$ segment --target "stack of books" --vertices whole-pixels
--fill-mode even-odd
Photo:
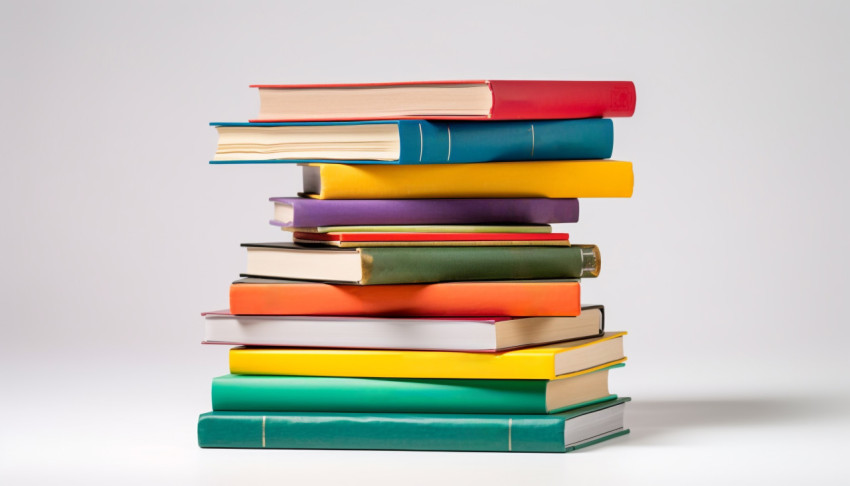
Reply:
[[[634,85],[630,82],[509,81],[462,81],[360,85],[259,86],[262,113],[250,123],[216,123],[220,141],[213,164],[301,163],[304,189],[297,197],[272,198],[275,213],[271,223],[292,234],[292,242],[246,243],[247,267],[241,278],[230,286],[230,310],[206,313],[205,343],[240,345],[230,350],[230,374],[212,380],[212,412],[199,416],[198,435],[200,447],[565,452],[629,433],[622,420],[627,398],[611,394],[608,385],[609,371],[624,366],[623,333],[606,331],[603,306],[581,306],[580,279],[597,277],[601,264],[600,250],[592,244],[572,244],[567,233],[552,233],[552,224],[578,222],[579,197],[631,197],[633,182],[631,162],[612,161],[613,127],[610,117],[632,115],[635,104]]]

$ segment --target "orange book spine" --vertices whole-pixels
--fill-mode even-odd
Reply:
[[[336,285],[316,282],[269,284],[259,283],[237,283],[230,286],[230,312],[239,315],[329,315],[352,316],[514,316],[576,316],[580,314],[580,284],[576,281],[559,281],[537,282],[459,282],[427,284],[357,286],[353,285]]]

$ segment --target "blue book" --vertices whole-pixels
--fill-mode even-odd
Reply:
[[[212,164],[281,163],[408,164],[437,164],[514,161],[604,159],[611,156],[613,145],[613,125],[610,119],[576,119],[571,120],[475,121],[386,120],[382,121],[332,122],[242,123],[211,123],[219,131],[219,144]]]

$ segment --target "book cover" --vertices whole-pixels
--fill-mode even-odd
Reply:
[[[305,198],[274,197],[269,199],[275,206],[274,219],[269,222],[274,225],[297,228],[331,226],[392,225],[446,225],[537,224],[572,223],[579,221],[579,201],[575,199],[524,198],[454,199],[381,199],[325,200]]]
[[[426,414],[282,412],[210,412],[199,416],[198,441],[200,447],[213,448],[349,449],[532,452],[567,452],[628,433],[623,424],[623,406],[630,398],[620,398],[555,414]],[[573,429],[571,421],[582,422]],[[594,424],[595,413],[602,416]]]
[[[340,122],[240,123],[211,123],[219,132],[219,149],[210,164],[293,163],[399,164],[426,164],[471,163],[500,161],[602,159],[610,157],[613,149],[613,125],[610,119],[583,119],[579,120],[545,120],[484,122],[407,120]],[[364,155],[363,145],[387,137],[355,132],[337,134],[342,128],[370,126],[391,125],[397,129],[397,143],[370,143],[375,147]],[[323,134],[322,129],[333,128],[333,132]]]
[[[623,332],[607,332],[600,337],[495,353],[478,353],[442,351],[412,351],[351,349],[286,348],[233,348],[230,352],[230,370],[231,374],[258,375],[344,376],[353,377],[502,379],[539,379],[548,380],[567,377],[574,373],[604,368],[625,361],[622,345]]]
[[[478,317],[413,317],[342,316],[322,315],[313,316],[295,315],[234,315],[225,310],[203,313],[205,320],[204,344],[232,344],[250,346],[426,350],[446,350],[480,352],[493,352],[602,335],[604,327],[602,308],[583,308],[580,316]]]
[[[617,117],[628,117],[633,115],[636,103],[635,85],[629,81],[556,81],[534,80],[456,80],[452,81],[423,81],[387,83],[315,84],[259,84],[250,86],[259,89],[260,99],[260,114],[254,122],[301,120],[357,120],[399,118],[427,119],[509,120],[561,119]],[[471,92],[476,106],[484,102],[479,108],[470,111],[458,110],[445,111],[438,109],[425,112],[418,110],[411,112],[404,106],[389,106],[376,110],[376,104],[388,102],[386,92],[402,93],[404,89],[419,87],[459,87]],[[307,95],[316,100],[324,100],[332,106],[331,111],[308,114],[285,114],[276,109],[278,95],[299,91],[301,96]],[[339,113],[337,99],[342,102],[350,89],[362,90],[376,90],[370,106],[343,113]]]
[[[376,233],[368,232],[351,232],[315,233],[295,231],[292,238],[295,243],[307,245],[319,245],[343,247],[414,246],[570,246],[569,233],[531,233],[527,234],[519,233],[417,233],[395,232]]]
[[[525,225],[517,224],[472,224],[466,225],[462,224],[440,225],[386,225],[375,224],[371,225],[345,226],[327,226],[300,228],[292,227],[281,227],[282,230],[292,232],[329,233],[501,233],[524,234],[536,234],[551,233],[551,226],[546,224]]]
[[[504,247],[377,247],[347,248],[306,246],[289,243],[245,243],[248,255],[245,276],[355,283],[365,285],[423,283],[457,281],[561,279],[589,278],[598,276],[601,266],[599,250],[595,245]]]
[[[214,378],[212,385],[212,403],[214,411],[317,412],[371,413],[420,413],[539,414],[556,413],[616,398],[609,393],[607,383],[608,371],[623,364],[597,371],[555,381],[541,380],[491,380],[370,378],[229,375]]]
[[[580,313],[580,283],[576,281],[547,280],[543,281],[483,281],[418,284],[362,286],[358,285],[337,285],[321,282],[250,279],[238,280],[230,286],[230,311],[235,314],[254,315],[303,315],[374,316],[574,316]]]
[[[431,198],[536,198],[631,197],[633,189],[633,175],[631,162],[587,160],[583,161],[497,162],[482,164],[407,165],[401,166],[324,164],[303,166],[303,195],[319,199],[408,199]]]

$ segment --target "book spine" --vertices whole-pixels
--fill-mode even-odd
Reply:
[[[293,209],[293,221],[289,226],[304,228],[309,227],[354,225],[423,225],[446,224],[545,224],[578,222],[579,216],[579,199],[552,199],[536,198],[514,199],[461,199],[327,200],[296,198],[270,198],[273,203],[290,205]]]
[[[572,161],[498,162],[475,164],[445,164],[384,166],[376,165],[354,166],[331,164],[304,167],[305,195],[326,199],[410,199],[433,198],[538,198],[631,197],[633,189],[633,175],[631,162],[583,160]],[[316,189],[316,176],[320,186],[315,194],[309,191]]]
[[[365,286],[305,282],[281,284],[237,283],[230,286],[230,309],[233,314],[254,315],[326,315],[359,316],[576,316],[580,314],[580,282],[460,282],[428,284]]]
[[[490,81],[489,85],[493,94],[493,106],[491,110],[491,119],[496,120],[621,117],[630,117],[634,113],[636,101],[635,85],[631,82],[623,81]]]
[[[613,149],[613,123],[607,119],[578,120],[479,122],[431,122],[423,120],[398,122],[401,147],[399,162],[403,164],[436,164],[514,161],[589,159],[604,159],[610,157]]]
[[[422,413],[547,414],[545,399],[547,380],[537,380],[392,379],[328,377],[229,375],[215,378],[212,385],[213,411],[337,412]]]
[[[596,277],[599,273],[601,262],[598,249],[595,245],[574,245],[570,247],[360,247],[363,277],[360,283],[366,285],[485,280],[561,279]]]
[[[198,440],[200,447],[211,448],[335,449],[479,451],[526,452],[565,452],[564,439],[564,419],[560,416],[429,414],[373,414],[250,412],[211,412],[200,415],[198,425]]]
[[[409,351],[365,349],[283,348],[237,347],[229,351],[230,373],[238,375],[273,375],[362,377],[367,378],[462,379],[541,380],[562,379],[603,369],[624,362],[626,358],[596,365],[586,369],[555,376],[554,351],[541,346],[530,351],[522,349],[498,353],[479,353],[448,351]],[[598,342],[622,337],[626,333],[610,333],[581,345],[588,346]]]

